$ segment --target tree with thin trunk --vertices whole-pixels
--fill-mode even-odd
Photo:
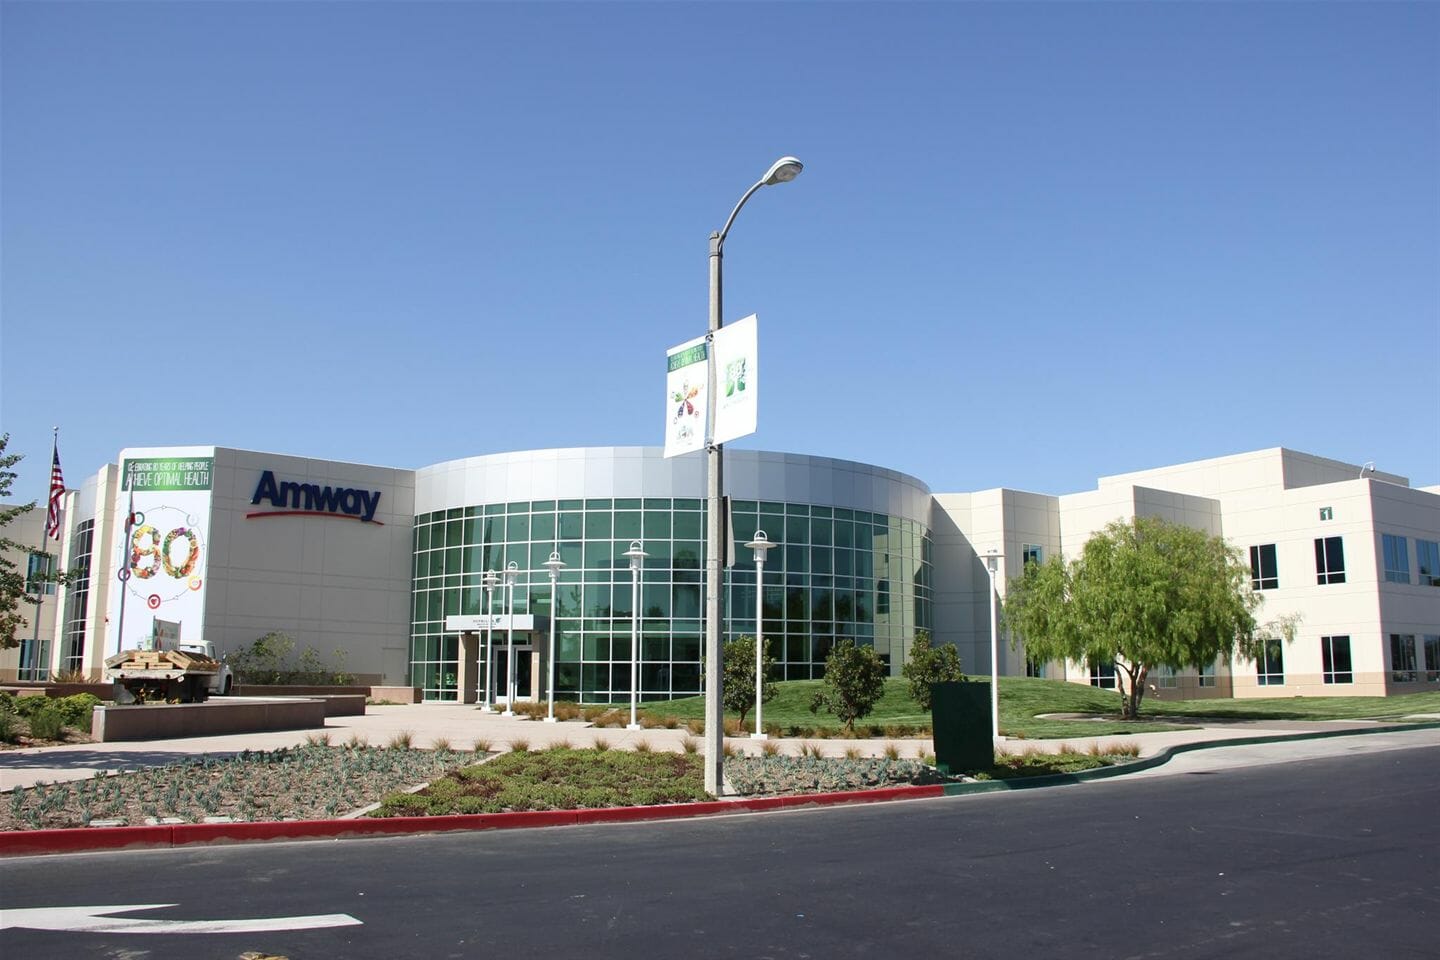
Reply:
[[[1205,667],[1237,655],[1254,660],[1276,636],[1292,641],[1298,618],[1283,618],[1261,626],[1254,617],[1263,600],[1251,587],[1249,569],[1237,549],[1197,529],[1156,518],[1138,517],[1112,522],[1086,542],[1081,554],[1068,562],[1057,556],[1042,564],[1028,563],[1022,575],[1008,582],[1003,614],[1014,643],[1022,638],[1028,655],[1039,660],[1067,659],[1095,665],[1113,664],[1120,682],[1123,718],[1138,718],[1149,671],[1156,667]]]

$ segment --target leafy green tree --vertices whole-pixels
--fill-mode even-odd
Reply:
[[[748,710],[755,705],[756,643],[754,636],[745,635],[725,644],[722,658],[723,682],[723,705],[726,710],[738,712],[743,726]],[[765,680],[761,689],[761,703],[769,703],[777,693],[776,683],[769,678],[773,675],[774,660],[768,655],[769,644],[767,640],[763,666]]]
[[[1080,555],[1068,563],[1058,556],[1042,564],[1027,564],[1022,575],[1008,582],[1004,619],[1014,641],[1022,637],[1029,657],[1039,660],[1067,659],[1097,665],[1114,664],[1121,684],[1123,717],[1138,718],[1149,670],[1155,667],[1203,667],[1238,654],[1253,659],[1276,631],[1293,640],[1295,619],[1284,619],[1260,627],[1254,616],[1263,599],[1250,588],[1250,570],[1237,550],[1200,530],[1154,518],[1113,521],[1089,540]]]
[[[871,646],[857,647],[853,639],[845,638],[835,643],[826,661],[826,672],[821,687],[812,698],[810,709],[813,714],[823,708],[842,722],[847,733],[853,735],[855,721],[868,715],[884,694],[887,668]]]
[[[931,709],[931,684],[943,682],[958,681],[964,679],[958,650],[951,644],[943,644],[938,647],[933,647],[929,631],[921,629],[916,632],[909,659],[902,667],[902,674],[908,682],[911,698],[927,712]]]
[[[21,635],[29,622],[21,612],[24,606],[33,606],[39,598],[26,592],[26,575],[8,555],[11,551],[27,556],[31,548],[0,535],[0,648],[9,649],[19,645]],[[8,433],[0,435],[0,530],[35,507],[35,502],[17,505],[3,505],[10,495],[12,485],[17,476],[13,467],[23,459],[23,454],[6,453],[9,437]]]

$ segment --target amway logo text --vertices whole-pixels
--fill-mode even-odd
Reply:
[[[281,510],[277,512],[250,513],[247,517],[259,517],[298,513],[341,516],[379,524],[374,518],[381,495],[380,491],[369,491],[351,488],[322,487],[311,483],[277,482],[273,472],[268,470],[263,472],[251,502],[257,505],[265,501]]]

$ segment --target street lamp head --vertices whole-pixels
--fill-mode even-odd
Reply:
[[[487,590],[492,589],[500,584],[501,580],[500,576],[494,570],[487,570],[483,576],[482,581]]]
[[[635,571],[640,570],[644,559],[649,556],[643,549],[641,541],[636,540],[631,542],[630,547],[622,556],[628,558],[630,562],[630,570]]]
[[[754,550],[754,559],[757,564],[764,564],[766,557],[766,552],[778,545],[771,542],[763,530],[757,530],[752,541],[745,543],[746,547]]]
[[[773,185],[779,183],[788,182],[796,178],[803,171],[803,162],[792,156],[784,156],[775,162],[766,173],[761,182],[765,185]]]
[[[514,586],[518,577],[518,563],[515,561],[510,561],[507,565],[505,572],[505,581],[508,586]]]
[[[986,553],[980,557],[984,561],[989,572],[993,574],[997,571],[999,561],[1002,555],[998,549],[993,547]]]
[[[559,571],[567,566],[565,562],[561,560],[558,551],[553,551],[543,565],[549,570],[552,583],[558,576]]]

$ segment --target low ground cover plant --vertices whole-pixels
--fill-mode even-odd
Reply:
[[[694,754],[558,748],[535,752],[510,752],[483,764],[457,767],[419,791],[392,794],[370,815],[378,817],[489,813],[513,811],[574,809],[676,803],[706,799],[700,758]]]
[[[375,802],[390,791],[427,781],[475,755],[441,751],[332,746],[319,742],[298,747],[265,752],[246,752],[230,757],[201,756],[184,763],[71,782],[17,788],[0,799],[0,830],[82,827],[100,819],[138,826],[150,819],[174,818],[184,822],[201,822],[207,817],[226,816],[237,822],[335,818]]]
[[[871,789],[882,787],[944,782],[943,778],[932,768],[914,759],[864,758],[832,758],[813,756],[762,755],[757,757],[736,757],[725,764],[726,778],[741,795],[781,795]]]

